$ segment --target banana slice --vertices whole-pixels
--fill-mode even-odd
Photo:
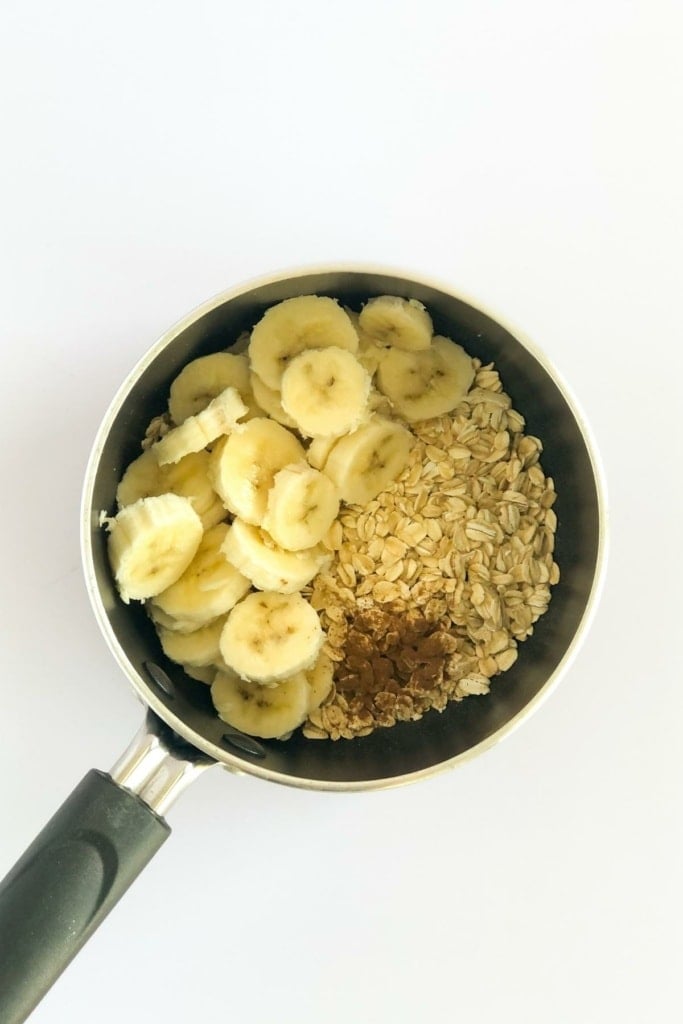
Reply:
[[[363,331],[359,321],[359,314],[345,306],[345,309],[355,328],[359,338],[359,345],[356,355],[358,360],[372,377],[375,373],[381,360],[386,353],[387,347],[381,343],[376,341]]]
[[[124,508],[112,519],[106,520],[109,531],[108,546],[109,560],[122,599],[126,604],[131,600],[143,600],[155,596],[178,580],[194,557],[202,537],[202,524],[189,499],[171,493],[143,498]]]
[[[431,317],[422,304],[414,299],[407,300],[396,296],[381,296],[369,300],[359,315],[359,325],[363,333],[376,343],[382,345],[390,345],[403,350],[414,351],[428,349],[432,338],[433,328]]]
[[[306,457],[309,464],[314,468],[322,471],[330,452],[336,443],[338,439],[337,437],[317,437],[312,439],[306,451]]]
[[[161,628],[157,630],[162,649],[168,658],[185,666],[188,665],[195,668],[212,666],[220,657],[219,639],[226,621],[227,616],[223,616],[190,633],[180,633]]]
[[[194,621],[196,629],[227,613],[250,590],[250,583],[227,558],[223,551],[223,544],[230,528],[225,524],[219,524],[203,535],[194,557],[178,580],[155,597],[153,604],[168,616],[185,621]]]
[[[266,510],[268,492],[272,484],[275,473],[287,465],[305,459],[304,448],[290,431],[272,420],[261,418],[255,418],[235,429],[225,441],[217,445],[210,458],[209,475],[213,486],[229,510],[247,522],[257,525],[261,523]]]
[[[169,399],[169,412],[175,424],[180,425],[190,417],[195,416],[207,407],[211,401],[229,387],[234,387],[247,406],[252,397],[249,376],[249,363],[246,355],[239,355],[228,352],[218,352],[195,359],[186,365],[171,384]]]
[[[329,553],[321,545],[302,551],[286,551],[277,545],[267,532],[237,518],[228,529],[223,546],[223,553],[259,590],[290,594],[302,589],[329,560]]]
[[[129,465],[117,489],[116,496],[118,507],[122,508],[142,498],[171,492],[190,499],[195,510],[199,514],[205,531],[226,518],[226,510],[210,483],[208,476],[209,453],[202,451],[189,454],[175,464],[160,466],[153,451],[147,450]]]
[[[297,673],[274,687],[268,687],[244,680],[232,672],[218,672],[211,688],[211,696],[219,718],[245,734],[265,739],[275,739],[285,736],[304,722],[308,713],[307,701],[309,689],[304,672]]]
[[[321,541],[336,518],[339,510],[339,498],[334,485],[329,478],[303,461],[286,467],[275,474],[272,486],[268,494],[266,513],[262,525],[279,546],[289,551],[296,551],[313,547]]]
[[[186,664],[182,664],[182,668],[187,676],[194,680],[205,684],[211,686],[215,679],[218,670],[215,666],[197,667]]]
[[[226,510],[220,498],[213,488],[209,479],[209,451],[200,451],[189,454],[174,464],[169,464],[159,468],[168,490],[190,499],[195,510],[200,516],[205,532],[226,518]]]
[[[282,406],[279,392],[268,387],[257,374],[252,372],[250,379],[254,399],[258,406],[271,417],[281,424],[290,428],[297,429],[297,425],[294,419],[285,412]]]
[[[445,337],[435,336],[429,349],[418,352],[405,352],[394,349],[390,350],[379,366],[377,376],[377,386],[391,401],[394,407],[406,420],[413,422],[440,416],[454,409],[465,396],[474,379],[474,368],[471,358],[462,347]]]
[[[248,414],[248,409],[235,387],[228,387],[210,402],[208,406],[196,415],[188,418],[180,425],[170,431],[150,449],[155,452],[159,465],[177,462],[189,453],[200,451],[223,434],[227,434],[236,426],[237,422]]]
[[[367,504],[398,477],[406,465],[414,440],[412,433],[397,422],[374,416],[368,423],[363,425],[356,431],[338,440],[332,449],[325,463],[324,471],[336,486],[343,501],[362,505]]]
[[[280,681],[308,668],[315,662],[324,640],[324,635],[317,613],[301,594],[252,593],[235,606],[229,614],[220,638],[220,653],[227,665],[243,679],[274,686]]]
[[[389,349],[378,344],[368,338],[365,334],[361,334],[360,338],[359,349],[357,355],[358,360],[372,378]]]
[[[329,657],[321,651],[315,664],[309,669],[305,673],[309,688],[309,695],[307,713],[316,710],[325,701],[333,687],[334,665]]]
[[[390,399],[385,395],[373,387],[370,394],[368,402],[368,407],[371,413],[391,419],[393,418],[393,406]]]
[[[253,329],[249,349],[252,370],[272,389],[279,390],[283,371],[294,356],[307,349],[333,346],[355,352],[358,347],[358,336],[349,317],[334,299],[328,297],[300,296],[285,300],[269,309]]]
[[[172,488],[165,486],[164,471],[159,465],[154,453],[149,449],[128,465],[117,488],[116,495],[117,506],[120,509],[137,501],[141,498],[171,492]]]
[[[345,312],[349,318],[360,339],[359,313],[354,310],[350,307],[345,305],[343,308]]]
[[[289,363],[282,376],[282,406],[286,413],[294,419],[300,432],[306,436],[339,436],[356,428],[366,414],[371,382],[371,377],[351,352],[334,346],[321,349],[310,349],[294,357]]]
[[[161,629],[181,633],[191,633],[197,629],[197,623],[192,620],[177,618],[166,613],[154,604],[153,600],[149,600],[146,604],[145,608],[148,615],[157,629]]]

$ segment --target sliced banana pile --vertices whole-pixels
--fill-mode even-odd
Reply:
[[[288,737],[333,691],[333,664],[322,651],[324,639],[318,615],[300,592],[332,557],[324,541],[343,503],[363,507],[399,477],[407,462],[415,436],[406,424],[446,413],[460,402],[472,384],[474,371],[470,357],[453,341],[433,334],[432,318],[419,301],[391,296],[372,297],[358,314],[329,297],[299,296],[270,307],[250,332],[241,333],[232,350],[204,355],[185,365],[171,383],[168,406],[172,429],[128,466],[117,489],[118,514],[106,519],[110,564],[122,599],[144,601],[166,657],[181,665],[189,677],[208,685],[219,717],[235,728],[262,738]]]

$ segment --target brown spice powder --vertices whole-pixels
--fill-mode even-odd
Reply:
[[[466,674],[446,671],[459,661],[457,638],[417,610],[406,610],[399,607],[386,606],[382,609],[375,607],[355,614],[342,626],[338,624],[337,640],[344,634],[342,650],[344,657],[335,674],[335,703],[329,703],[312,713],[306,729],[335,739],[368,734],[374,726],[389,726],[398,721],[418,720],[430,708],[442,710],[455,694],[458,676]],[[312,734],[309,738],[323,738]]]

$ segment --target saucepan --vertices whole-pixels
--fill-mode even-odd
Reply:
[[[110,772],[89,771],[0,886],[0,1021],[16,1024],[24,1019],[169,835],[165,814],[173,801],[196,775],[215,763],[236,774],[248,773],[266,781],[331,792],[380,789],[424,779],[480,754],[519,725],[546,698],[574,656],[594,610],[604,567],[606,540],[605,499],[597,457],[585,423],[572,396],[544,355],[514,330],[443,285],[397,272],[360,266],[303,269],[258,280],[230,290],[205,303],[160,338],[128,376],[109,407],[96,438],[87,470],[82,507],[82,553],[86,584],[98,623],[113,655],[147,710],[143,727]],[[139,441],[151,419],[164,411],[170,382],[190,359],[225,348],[274,304],[293,295],[330,295],[356,310],[368,297],[386,294],[421,300],[431,313],[436,333],[451,337],[484,362],[494,361],[516,408],[525,416],[528,432],[544,440],[543,467],[556,484],[558,526],[555,557],[562,570],[548,612],[538,622],[532,637],[520,646],[518,660],[489,695],[451,704],[444,711],[349,741],[313,741],[296,734],[286,742],[252,739],[227,726],[214,713],[208,689],[187,678],[181,668],[163,657],[153,628],[141,605],[124,605],[116,592],[109,566],[101,514],[114,512],[116,487],[125,467],[139,452]]]

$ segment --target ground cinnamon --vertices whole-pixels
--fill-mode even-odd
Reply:
[[[366,735],[376,726],[390,726],[397,722],[419,719],[428,708],[444,709],[455,686],[445,669],[457,654],[458,642],[455,636],[429,620],[419,611],[375,607],[350,616],[345,625],[345,638],[341,649],[344,657],[335,674],[335,701],[312,714],[307,729],[316,728],[333,738],[349,738],[354,735]]]

